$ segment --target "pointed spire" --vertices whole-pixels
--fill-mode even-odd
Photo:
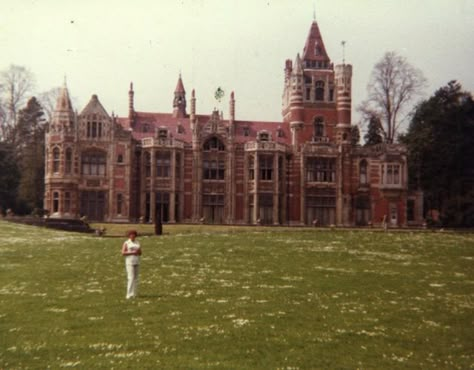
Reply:
[[[56,111],[73,111],[72,106],[69,95],[68,89],[66,84],[66,80],[64,80],[64,82],[63,86],[60,91],[57,101],[56,107]]]
[[[183,84],[181,74],[180,72],[179,77],[176,87],[175,92],[176,93],[185,93],[184,85]]]
[[[314,61],[325,62],[330,63],[330,59],[326,51],[319,27],[316,21],[317,20],[313,20],[309,33],[307,37],[303,52],[303,57],[302,57],[304,61]]]
[[[295,60],[294,65],[294,71],[297,75],[298,74],[302,73],[302,65],[301,61],[300,54],[298,53]]]

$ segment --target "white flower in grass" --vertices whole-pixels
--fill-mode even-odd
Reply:
[[[79,361],[73,362],[71,361],[69,362],[62,363],[58,366],[63,367],[75,367],[81,364],[81,362]]]
[[[68,311],[66,308],[58,308],[55,307],[47,309],[45,311],[57,313],[62,313]]]
[[[232,320],[234,324],[234,327],[242,327],[249,324],[250,322],[249,320],[240,318],[238,319],[236,319]]]

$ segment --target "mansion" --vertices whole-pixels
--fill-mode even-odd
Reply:
[[[317,23],[313,20],[302,54],[284,62],[282,120],[278,122],[244,121],[235,116],[236,100],[233,91],[230,95],[228,118],[216,109],[209,114],[198,114],[195,90],[188,98],[180,75],[174,93],[171,113],[142,112],[135,109],[133,83],[128,91],[129,109],[127,118],[108,113],[95,94],[78,115],[72,106],[67,87],[63,87],[46,134],[45,207],[52,218],[78,218],[85,216],[92,221],[121,222],[154,222],[157,218],[166,223],[201,223],[255,225],[325,225],[348,226],[380,224],[384,218],[392,226],[418,225],[422,222],[422,193],[408,191],[406,148],[398,144],[382,144],[363,147],[351,141],[351,90],[352,66],[348,64],[333,65],[328,55]]]

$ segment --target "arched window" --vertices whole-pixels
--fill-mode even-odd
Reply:
[[[144,156],[145,166],[145,177],[150,177],[151,175],[151,155],[149,152],[145,152],[145,158]]]
[[[65,157],[65,172],[66,174],[70,174],[72,171],[72,150],[71,148],[67,148],[66,150]]]
[[[323,101],[324,99],[324,82],[322,81],[317,81],[315,85],[315,100],[318,101]]]
[[[117,163],[123,163],[123,155],[121,154],[119,154],[117,158]]]
[[[323,137],[324,135],[324,121],[322,117],[316,117],[314,120],[314,137]]]
[[[106,154],[103,152],[94,151],[92,152],[86,152],[82,154],[81,165],[82,163],[82,174],[90,176],[105,176],[106,172]]]
[[[53,149],[53,173],[57,173],[59,172],[60,162],[60,151],[57,147]]]
[[[270,138],[268,133],[266,132],[260,132],[259,135],[259,141],[269,141]]]
[[[205,151],[216,150],[220,151],[224,151],[226,149],[225,148],[222,142],[216,137],[212,137],[207,141],[205,142],[204,147],[203,147]]]
[[[117,214],[120,215],[122,214],[122,210],[123,196],[120,192],[118,195],[117,193]]]
[[[359,181],[361,185],[366,184],[367,184],[368,177],[367,176],[367,161],[364,159],[360,162],[359,167]]]

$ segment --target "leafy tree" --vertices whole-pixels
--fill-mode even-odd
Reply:
[[[461,85],[455,81],[451,81],[445,86],[436,91],[432,97],[418,105],[407,132],[401,139],[407,146],[409,151],[409,175],[412,187],[422,188],[425,195],[425,203],[428,208],[440,210],[443,223],[449,226],[474,226],[474,160],[474,102],[471,94],[462,90]]]
[[[382,131],[383,131],[380,120],[378,117],[372,115],[369,120],[368,129],[365,135],[364,134],[365,146],[378,144],[383,142],[383,135]]]
[[[26,107],[19,112],[18,121],[14,135],[18,161],[21,173],[19,188],[19,203],[23,205],[25,209],[42,208],[42,204],[44,189],[44,144],[45,146],[44,137],[45,131],[43,115],[43,109],[35,97],[33,97],[28,100]]]
[[[375,66],[372,72],[370,81],[367,87],[368,93],[368,98],[358,108],[366,117],[370,117],[374,116],[380,119],[384,140],[389,143],[395,140],[401,124],[413,98],[420,94],[426,82],[421,71],[412,66],[405,58],[394,52],[387,52]]]

